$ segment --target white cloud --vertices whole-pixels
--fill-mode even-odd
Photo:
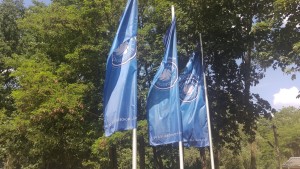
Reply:
[[[288,89],[284,88],[282,89],[278,92],[273,95],[273,103],[274,107],[278,109],[279,108],[290,106],[300,107],[300,99],[297,99],[296,97],[298,94],[299,90],[294,86]]]

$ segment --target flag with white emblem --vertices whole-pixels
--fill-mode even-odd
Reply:
[[[137,62],[136,58],[137,46],[137,31],[138,15],[137,0],[128,0],[125,10],[122,17],[112,46],[108,56],[106,67],[106,74],[104,86],[104,123],[105,135],[109,136],[117,131],[127,130],[131,129],[136,128],[137,112]]]
[[[209,141],[206,107],[205,100],[204,83],[202,66],[199,59],[198,54],[193,54],[186,66],[183,72],[180,74],[179,79],[180,104],[180,108],[182,116],[183,133],[182,138],[183,136],[183,142],[185,146],[201,147],[205,147],[209,146]]]
[[[171,26],[168,31],[166,37],[164,39],[166,48],[163,60],[152,82],[149,92],[147,100],[147,112],[148,118],[149,136],[150,144],[154,146],[158,145],[174,143],[178,142],[182,140],[181,133],[182,135],[182,129],[180,111],[178,80],[177,52],[176,46],[177,44],[176,33],[176,23],[174,18]]]

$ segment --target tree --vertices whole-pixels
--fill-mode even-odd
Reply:
[[[72,0],[54,1],[48,6],[35,1],[33,6],[24,10],[19,1],[6,0],[1,3],[0,18],[0,73],[0,135],[0,157],[8,167],[20,168],[114,168],[116,160],[120,167],[129,167],[131,162],[131,136],[130,131],[118,133],[109,138],[103,137],[103,111],[102,98],[106,59],[125,4],[124,0],[104,0],[86,1]],[[268,102],[251,92],[251,87],[256,85],[263,76],[264,69],[270,66],[279,67],[288,72],[297,71],[299,31],[297,25],[298,7],[295,0],[284,1],[260,1],[256,0],[246,1],[200,1],[188,0],[184,1],[154,0],[150,1],[140,0],[139,5],[138,62],[138,141],[140,166],[168,168],[173,168],[178,165],[178,151],[171,146],[149,147],[148,142],[145,106],[149,86],[162,58],[164,49],[162,39],[171,21],[171,4],[175,5],[177,24],[179,69],[183,68],[189,56],[196,47],[200,31],[203,36],[206,71],[213,128],[213,137],[216,153],[241,153],[242,157],[235,158],[246,167],[255,168],[255,148],[252,152],[252,164],[246,157],[252,151],[239,150],[247,144],[242,140],[246,137],[251,144],[256,139],[259,148],[261,135],[256,136],[257,121],[261,115],[267,115],[272,109]],[[186,151],[186,166],[193,169],[199,162],[199,152],[192,148]],[[231,166],[230,161],[225,162],[221,156],[216,160],[221,165]],[[292,140],[288,146],[297,147],[297,143]],[[285,18],[288,21],[284,28],[281,24]],[[246,135],[242,135],[241,128]]]
[[[258,20],[255,22],[261,22],[271,17],[269,15],[272,10],[272,1],[247,1],[242,2],[238,1],[182,1],[178,1],[181,6],[185,6],[184,10],[192,21],[194,25],[189,32],[191,34],[189,42],[198,40],[198,32],[202,32],[204,44],[205,62],[208,68],[207,79],[208,77],[209,100],[213,102],[210,107],[212,117],[213,131],[213,136],[215,145],[219,150],[225,144],[233,149],[238,150],[240,146],[240,135],[237,131],[241,123],[245,133],[249,134],[249,141],[252,142],[255,137],[256,121],[260,114],[265,114],[272,109],[270,105],[256,94],[250,93],[250,87],[256,85],[263,76],[263,72],[257,68],[260,66],[255,64],[259,58],[254,53],[255,46],[256,42],[262,41],[267,37],[266,34],[259,36],[252,32],[254,25],[254,19]],[[252,166],[256,165],[254,160]]]
[[[12,160],[18,165],[27,166],[36,166],[39,168],[73,168],[80,165],[81,159],[87,152],[88,148],[84,147],[89,145],[87,137],[88,128],[81,128],[89,123],[85,121],[85,116],[84,105],[82,100],[83,94],[88,86],[80,83],[68,84],[58,78],[53,71],[52,63],[47,60],[43,54],[36,54],[30,59],[22,59],[20,64],[16,71],[12,72],[12,76],[18,77],[18,82],[19,88],[14,90],[12,94],[15,100],[16,110],[13,117],[8,124],[12,126],[7,132],[11,131],[15,133],[15,137],[20,137],[24,140],[16,140],[7,143],[8,153],[11,157],[7,157],[7,161]],[[28,150],[28,152],[19,153],[19,150]],[[85,138],[83,140],[79,138]]]
[[[299,1],[295,0],[290,0],[284,1],[278,0],[274,0],[272,5],[273,9],[273,13],[269,15],[269,19],[262,21],[254,27],[253,32],[259,35],[266,35],[270,38],[264,38],[264,40],[260,42],[256,42],[257,55],[261,58],[259,61],[260,65],[264,68],[271,66],[275,69],[280,67],[283,72],[291,75],[292,80],[296,78],[295,73],[300,71],[299,61],[300,49],[300,44],[299,40],[300,35],[299,14]]]
[[[7,141],[4,136],[2,139],[3,132],[10,127],[7,122],[11,117],[14,110],[14,102],[10,94],[14,84],[14,80],[11,78],[9,76],[12,70],[12,69],[5,64],[5,59],[12,57],[13,53],[18,52],[19,38],[20,40],[19,34],[19,30],[17,26],[16,19],[23,18],[24,10],[23,1],[19,0],[5,0],[0,2],[0,127],[1,125],[0,133],[1,137],[0,140],[0,167],[2,166],[6,155],[5,154],[6,147],[4,145]]]
[[[299,132],[297,132],[299,129],[299,109],[292,107],[287,107],[277,112],[272,120],[263,118],[259,120],[259,126],[258,131],[259,143],[258,145],[261,153],[258,165],[264,168],[277,168],[277,162],[276,138],[275,134],[277,134],[277,138],[279,150],[281,155],[280,162],[281,164],[291,157],[295,156],[299,156]],[[273,133],[274,126],[276,129],[276,133]]]
[[[10,95],[12,84],[13,82],[9,75],[12,69],[4,64],[6,58],[12,57],[13,52],[18,52],[19,39],[19,30],[17,26],[16,20],[23,17],[24,11],[23,1],[19,0],[5,0],[0,3],[0,99],[0,109],[4,108],[7,111],[13,111],[13,101],[9,95]]]
[[[8,167],[59,168],[79,168],[92,165],[95,159],[91,154],[91,146],[98,137],[102,135],[101,126],[98,121],[100,112],[102,108],[101,101],[101,95],[104,72],[105,55],[108,51],[108,44],[112,35],[106,31],[111,29],[110,24],[118,20],[109,18],[114,17],[114,13],[99,9],[105,7],[108,11],[113,7],[118,7],[103,1],[92,2],[86,1],[77,6],[72,4],[63,6],[58,3],[54,3],[48,6],[38,3],[28,9],[24,18],[17,21],[21,33],[20,45],[20,52],[12,51],[14,57],[6,60],[5,65],[13,69],[13,74],[9,77],[16,81],[12,95],[16,102],[16,109],[11,117],[1,114],[1,125],[5,126],[0,134],[6,137],[0,138],[4,148],[4,159]]]

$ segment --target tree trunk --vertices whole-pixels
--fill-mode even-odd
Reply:
[[[279,169],[281,169],[281,157],[279,148],[278,139],[278,135],[276,126],[273,124],[272,127],[274,135],[275,147],[276,154],[278,166],[276,167]]]
[[[245,83],[244,92],[244,103],[246,107],[246,110],[249,111],[250,92],[251,82],[251,57],[252,45],[249,44],[248,47],[247,52],[244,56],[243,58],[244,64],[244,85]]]
[[[252,113],[252,111],[250,107],[250,96],[251,78],[251,74],[252,66],[251,68],[252,55],[252,51],[253,45],[251,41],[248,44],[247,49],[247,53],[243,56],[244,68],[243,73],[244,71],[244,85],[245,83],[244,92],[244,99],[245,111],[246,113],[250,118],[251,119],[253,115],[251,115]],[[251,169],[256,169],[256,153],[255,132],[251,133],[250,132],[250,137],[249,142],[251,146],[250,168]],[[248,29],[249,31],[251,28],[251,24],[249,24]],[[249,23],[252,23],[250,20]]]
[[[158,157],[159,155],[159,153],[157,153],[156,148],[157,147],[152,147],[153,152],[153,156],[155,165],[158,169],[163,169],[163,164],[161,160],[162,159]]]
[[[214,159],[215,165],[215,169],[220,169],[219,164],[220,166],[220,150],[216,150],[214,153]]]
[[[9,154],[7,158],[6,157],[6,162],[4,164],[4,168],[7,169],[13,169],[14,168],[13,163],[13,159],[11,155]]]
[[[139,141],[139,147],[138,152],[139,150],[139,156],[140,158],[139,163],[140,169],[144,169],[145,167],[145,144],[144,137],[139,137],[138,143]]]
[[[201,147],[200,150],[200,155],[201,169],[207,169],[206,164],[206,158],[205,151],[205,147]]]
[[[250,164],[251,162],[250,166],[250,169],[257,169],[256,164],[256,141],[254,141],[250,143],[251,145],[251,159]]]
[[[109,154],[110,164],[110,168],[112,169],[116,169],[118,168],[117,161],[117,153],[116,148],[115,146],[111,146],[109,149]]]

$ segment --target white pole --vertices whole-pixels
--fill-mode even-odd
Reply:
[[[174,5],[171,6],[172,16],[172,22],[175,18],[175,12]]]
[[[179,141],[179,153],[180,165],[180,169],[184,169],[183,155],[183,145],[182,141]]]
[[[179,141],[179,145],[178,143],[179,147],[179,155],[180,165],[180,169],[184,169],[183,154],[183,145],[182,141]],[[174,21],[175,17],[175,12],[174,5],[171,6],[172,16],[172,21]]]
[[[137,135],[136,130],[138,129],[134,128],[133,130],[132,145],[132,169],[136,169],[137,167]]]
[[[214,169],[215,169],[214,162],[213,146],[212,139],[210,118],[209,107],[208,99],[207,88],[205,72],[203,70],[204,86],[205,92],[206,108],[207,116],[208,128],[209,134],[210,150],[211,168]],[[200,35],[200,40],[201,54],[202,62],[202,66],[204,66],[203,51],[202,41],[201,32]]]

